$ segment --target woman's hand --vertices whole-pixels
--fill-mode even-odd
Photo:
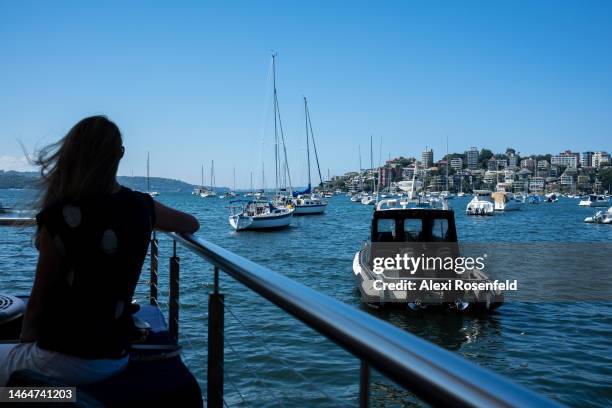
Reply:
[[[199,223],[194,216],[168,207],[156,201],[154,201],[156,216],[156,224],[154,228],[159,230],[172,232],[195,233],[200,227]]]

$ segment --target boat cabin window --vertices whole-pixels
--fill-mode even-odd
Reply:
[[[419,241],[422,236],[422,219],[404,219],[404,238],[406,242]]]
[[[433,241],[447,241],[449,237],[448,236],[448,221],[445,219],[433,219],[432,237]]]
[[[395,224],[395,219],[377,219],[377,242],[393,242],[396,235]]]

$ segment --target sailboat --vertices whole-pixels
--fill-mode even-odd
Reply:
[[[309,140],[312,138],[320,181],[322,182],[320,167],[314,137],[312,130],[312,126],[306,97],[304,97],[304,104],[305,122],[306,136],[308,185],[305,191],[293,193],[297,196],[292,201],[292,205],[295,210],[295,215],[323,214],[328,204],[317,195],[312,193],[311,173],[310,162],[310,145]]]
[[[290,206],[281,206],[263,199],[257,199],[257,192],[253,200],[248,199],[234,200],[230,201],[230,214],[228,220],[231,227],[238,231],[245,230],[254,230],[277,229],[286,227],[290,225],[295,209]],[[280,197],[279,183],[282,170],[289,180],[289,192],[291,195],[291,183],[289,170],[287,161],[286,150],[279,109],[276,85],[276,54],[272,53],[272,59],[273,81],[274,125],[275,146],[274,147],[275,156],[276,182],[276,198]],[[283,144],[284,156],[285,158],[283,171],[279,161],[280,152],[279,145],[280,140]],[[264,180],[263,164],[262,167],[262,188],[265,184]]]
[[[212,160],[211,163],[210,184],[210,188],[209,190],[205,190],[200,193],[200,196],[204,198],[212,198],[217,196],[216,192],[214,190],[214,160]]]
[[[201,170],[201,183],[199,186],[195,186],[192,192],[192,195],[195,195],[200,196],[203,192],[207,191],[206,190],[204,186],[204,167],[202,163]]]
[[[362,197],[361,203],[365,205],[373,205],[376,203],[377,199],[376,182],[375,177],[373,172],[372,174],[373,182],[372,189],[372,193],[366,195]],[[370,170],[373,171],[373,154],[372,141],[372,137],[371,135],[370,142],[370,151],[371,155],[370,162]]]
[[[233,172],[233,189],[221,195],[220,198],[233,198],[237,196],[236,191],[235,171],[235,167],[234,165]]]
[[[362,167],[361,156],[361,152],[360,145],[358,146],[359,158],[359,174],[360,192],[356,193],[351,196],[350,201],[356,203],[361,203],[361,201],[365,195],[367,195],[364,191],[363,182]]]
[[[150,195],[151,197],[155,197],[159,195],[159,193],[155,191],[151,191],[150,186],[150,163],[149,152],[147,152],[147,178],[146,176],[147,184],[147,189],[146,193]]]

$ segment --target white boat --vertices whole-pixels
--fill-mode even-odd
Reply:
[[[293,215],[302,215],[319,214],[323,214],[328,204],[315,195],[298,195],[298,197],[293,200],[291,205],[295,211]]]
[[[373,195],[368,195],[364,197],[363,197],[361,201],[362,204],[367,205],[374,205],[376,201],[376,197]]]
[[[293,193],[297,197],[291,200],[291,205],[295,211],[295,215],[302,215],[323,214],[327,206],[327,202],[323,201],[320,194],[312,193],[310,157],[310,141],[312,138],[313,147],[315,155],[320,182],[323,183],[315,141],[306,97],[304,97],[304,110],[306,129],[307,167],[308,185],[306,189],[300,193]],[[324,193],[325,198],[329,196]]]
[[[147,152],[147,178],[146,176],[147,184],[147,189],[146,193],[152,197],[155,197],[159,195],[160,194],[156,191],[151,191],[150,186],[150,180],[149,169],[150,165],[149,158],[149,152]]]
[[[499,191],[492,194],[491,197],[494,202],[494,211],[511,211],[518,210],[522,207],[522,202],[516,198],[512,193]]]
[[[552,203],[557,202],[558,200],[558,195],[555,193],[550,193],[545,195],[546,199],[547,202]]]
[[[607,211],[600,210],[597,212],[591,217],[587,217],[584,221],[587,223],[589,223],[612,224],[612,207],[608,207]]]
[[[466,210],[466,215],[484,215],[486,216],[494,214],[495,206],[493,201],[491,198],[491,192],[487,190],[475,190],[473,199],[468,203]]]
[[[605,196],[601,195],[595,195],[593,194],[588,196],[582,197],[579,203],[579,206],[594,207],[607,207],[609,204],[609,200],[606,199]]]
[[[291,208],[279,208],[274,206],[266,201],[248,200],[237,200],[230,202],[230,210],[229,223],[236,231],[245,230],[253,230],[278,229],[290,226],[290,224],[295,210]]]
[[[210,189],[205,189],[205,188],[200,192],[200,196],[203,198],[213,198],[217,197],[217,194],[214,189],[214,160],[212,160],[211,163],[210,184]]]
[[[463,192],[459,192],[457,195],[458,198],[464,197],[465,195],[465,193]]]
[[[455,198],[455,195],[448,191],[442,191],[440,194],[440,198],[444,199],[446,200]]]
[[[357,194],[353,194],[350,198],[351,202],[361,203],[362,199],[368,194],[362,193],[355,193]]]

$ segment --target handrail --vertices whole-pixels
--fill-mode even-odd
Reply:
[[[486,407],[535,407],[558,406],[557,403],[470,362],[451,352],[408,333],[388,323],[314,290],[212,243],[188,234],[166,233],[175,241],[180,243],[255,292],[338,344],[346,350],[369,364],[428,403],[435,405]]]

